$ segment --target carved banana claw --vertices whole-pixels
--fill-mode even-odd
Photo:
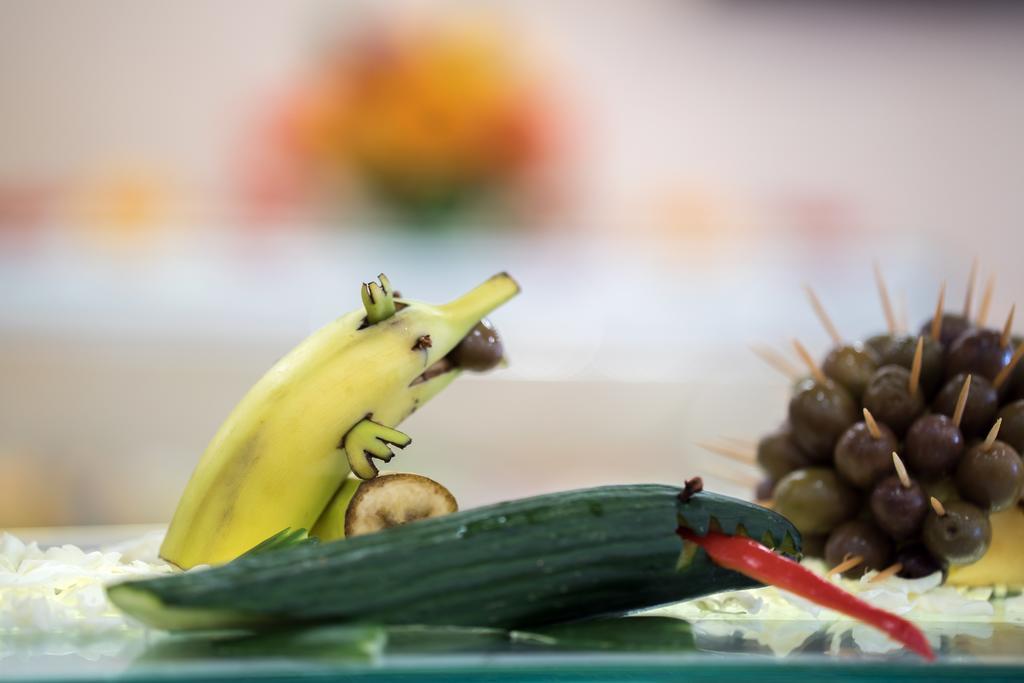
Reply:
[[[390,447],[392,445],[402,449],[411,443],[411,438],[402,432],[373,421],[368,416],[358,423],[344,436],[342,443],[352,472],[361,479],[368,480],[375,478],[379,472],[370,458],[375,458],[388,463],[394,455]]]

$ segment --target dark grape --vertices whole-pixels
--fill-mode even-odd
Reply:
[[[865,422],[858,422],[846,430],[837,442],[834,455],[835,467],[843,478],[858,488],[867,489],[891,472],[893,467],[892,454],[898,447],[898,440],[890,429],[884,424],[878,424],[880,436],[876,439]]]
[[[858,420],[860,413],[859,407],[847,390],[830,380],[821,382],[808,378],[799,383],[789,405],[789,420],[792,436],[798,447],[814,461],[823,463],[831,461],[836,442],[845,429]]]
[[[907,432],[903,456],[910,471],[925,479],[936,479],[952,473],[964,452],[965,446],[963,434],[950,418],[941,414],[930,414],[918,418]]]
[[[872,492],[869,503],[873,518],[880,528],[896,541],[907,540],[918,533],[930,508],[928,497],[920,484],[911,479],[909,488],[904,486],[896,475],[892,475],[879,482]]]
[[[874,351],[860,344],[853,344],[838,347],[832,350],[826,357],[822,367],[824,374],[837,383],[847,389],[854,398],[859,400],[878,365],[878,358]]]
[[[993,511],[1001,511],[1014,505],[1019,500],[1024,480],[1024,464],[1016,450],[1004,442],[996,440],[990,446],[980,443],[970,448],[962,459],[957,469],[955,478],[958,490],[964,499],[974,503],[984,510]]]
[[[911,392],[909,387],[910,373],[907,369],[900,366],[889,365],[881,368],[876,372],[863,395],[863,404],[874,416],[877,421],[888,425],[897,436],[903,435],[916,418],[924,412],[925,406],[921,391]]]
[[[960,427],[961,431],[965,437],[976,436],[988,430],[994,422],[999,403],[998,394],[989,381],[980,376],[972,376],[971,383]],[[936,412],[952,418],[961,389],[967,376],[957,374],[947,382],[934,400],[932,408]]]
[[[861,506],[857,493],[839,477],[833,469],[825,467],[810,467],[793,471],[781,480],[775,488],[775,510],[790,520],[802,534],[827,534],[840,523],[855,516]]]
[[[970,564],[981,558],[987,550],[991,542],[991,525],[985,512],[968,502],[953,502],[945,505],[945,513],[941,516],[934,511],[929,512],[925,520],[922,536],[926,546],[933,555],[952,564]]]
[[[947,378],[960,374],[971,374],[976,377],[981,376],[990,381],[994,380],[1000,370],[1008,364],[1013,354],[1012,345],[1008,344],[1004,346],[1001,343],[1001,332],[995,330],[982,328],[972,328],[959,336],[950,347],[947,354],[945,372]]]
[[[892,544],[885,534],[871,523],[861,520],[850,520],[836,527],[829,536],[825,548],[825,561],[832,568],[841,563],[848,556],[859,556],[864,559],[860,564],[846,571],[843,575],[850,578],[861,577],[868,569],[881,570],[888,566],[892,555]]]

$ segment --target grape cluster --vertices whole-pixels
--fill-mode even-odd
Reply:
[[[1022,339],[972,323],[965,317],[947,312],[937,322],[926,321],[919,335],[879,334],[861,343],[843,343],[833,348],[813,375],[795,382],[784,425],[758,442],[757,461],[767,476],[758,493],[773,498],[775,509],[790,519],[805,537],[805,552],[825,558],[830,566],[855,564],[843,573],[855,577],[870,569],[881,570],[899,563],[899,575],[912,579],[955,564],[969,564],[983,557],[991,541],[989,514],[1020,504],[1024,479],[1024,362],[1018,363]]]

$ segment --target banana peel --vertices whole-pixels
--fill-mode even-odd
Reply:
[[[181,498],[160,552],[162,558],[182,568],[228,562],[282,529],[312,528],[355,465],[360,476],[371,477],[377,473],[369,458],[390,460],[389,442],[398,445],[409,439],[392,428],[450,384],[461,372],[445,358],[482,318],[520,292],[518,284],[507,274],[501,272],[449,304],[435,305],[395,297],[387,278],[362,288],[364,308],[343,316],[313,334],[271,368],[245,396],[221,426],[201,458]],[[346,444],[363,452],[346,453]]]
[[[345,537],[345,526],[348,509],[355,494],[364,480],[350,475],[344,481],[310,530],[310,535],[324,541],[338,540]]]

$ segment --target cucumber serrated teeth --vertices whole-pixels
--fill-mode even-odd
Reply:
[[[677,508],[677,522],[680,529],[704,536],[711,532],[753,538],[776,553],[795,559],[801,558],[799,538],[790,523],[776,513],[751,503],[731,500],[703,491],[700,482],[692,480],[687,482],[687,488],[679,497]],[[679,560],[679,569],[689,567],[697,556],[697,545],[684,540]]]

